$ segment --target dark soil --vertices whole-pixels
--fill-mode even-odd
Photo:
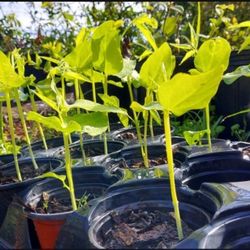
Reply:
[[[31,206],[30,204],[28,205],[30,209],[34,212],[42,214],[47,214],[64,212],[69,211],[73,210],[72,209],[71,204],[70,206],[69,202],[61,200],[60,201],[55,198],[56,197],[51,197],[45,192],[43,192],[39,201],[36,205]]]
[[[247,147],[243,149],[242,152],[244,156],[246,156],[250,161],[250,147]]]
[[[176,227],[176,223],[172,212],[164,213],[158,210],[154,210],[150,211],[142,210],[132,211],[134,210],[129,210],[121,214],[117,214],[115,211],[111,215],[111,221],[112,227],[108,230],[102,231],[100,235],[100,244],[106,249],[166,249],[174,247],[179,240]],[[186,237],[194,230],[190,229],[182,220],[182,224],[184,237]]]
[[[26,165],[24,164],[20,164],[21,173],[23,181],[26,180],[31,179],[44,173],[51,169],[48,168],[48,163],[44,164],[39,164],[39,167],[36,171],[34,168],[32,163],[27,163]],[[2,185],[7,184],[20,182],[18,180],[13,166],[13,171],[9,172],[8,172],[5,174],[3,170],[2,173],[0,169],[0,184]]]
[[[149,159],[148,161],[149,163],[149,167],[152,167],[164,164],[168,163],[167,162],[166,157],[157,157],[153,159]],[[138,168],[145,168],[145,166],[143,160],[139,159],[134,159],[129,161],[129,168],[133,168],[131,169]]]

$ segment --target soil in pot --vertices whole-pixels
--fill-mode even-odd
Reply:
[[[109,249],[116,249],[127,248],[134,249],[138,248],[153,249],[172,248],[179,240],[176,228],[176,222],[173,213],[159,210],[154,210],[150,211],[146,209],[145,210],[139,209],[141,210],[128,210],[122,214],[118,214],[115,212],[111,213],[111,219],[113,224],[111,229],[105,232],[102,232],[102,238],[101,243],[104,248]],[[184,237],[188,236],[193,230],[187,226],[185,222],[182,220],[183,231]]]
[[[21,183],[16,177],[15,166],[14,162],[5,165],[0,167],[0,201],[1,199],[0,208],[0,226],[4,219],[8,209],[9,204],[12,202],[14,196],[18,194],[30,185],[41,180],[38,178],[33,178],[45,172],[51,171],[57,168],[63,167],[64,161],[60,159],[54,158],[48,158],[40,157],[35,159],[39,168],[36,172],[33,167],[32,160],[29,158],[19,160],[19,164],[23,178],[23,180]]]
[[[104,150],[104,144],[103,140],[99,140],[95,139],[97,140],[88,140],[83,143],[83,146],[86,157],[90,163],[90,165],[94,163],[95,159],[102,158],[100,157],[105,155]],[[109,140],[107,141],[108,149],[108,153],[113,153],[123,148],[126,144],[125,142],[117,140]],[[80,144],[79,142],[70,145],[71,158],[74,160],[83,158],[82,155]],[[55,152],[55,156],[60,157],[64,157],[64,148],[60,148]]]
[[[121,176],[124,169],[136,170],[141,169],[147,169],[144,163],[143,159],[141,155],[140,146],[136,145],[134,146],[130,146],[126,147],[120,151],[118,155],[111,155],[105,159],[103,163],[106,167],[111,173],[115,173]],[[166,153],[165,146],[160,144],[148,144],[148,156],[149,170],[153,169],[154,167],[158,167],[167,164]],[[174,149],[174,163],[176,168],[180,168],[183,161],[185,161],[186,156],[185,154]]]
[[[28,159],[19,160],[19,165],[21,172],[23,180],[24,181],[31,179],[43,174],[44,173],[52,170],[58,167],[62,167],[63,165],[63,161],[59,159],[53,158],[36,158],[37,166],[38,164],[38,169],[34,169],[33,165],[32,160],[28,158]],[[0,168],[0,185],[3,185],[20,182],[17,178],[15,170],[14,163],[10,163],[10,164],[5,165]]]
[[[123,128],[119,130],[117,130],[110,134],[110,136],[111,138],[123,140],[127,142],[128,143],[134,143],[138,141],[138,137],[137,135],[136,128],[134,127],[131,127],[127,128]],[[162,126],[154,126],[153,128],[154,134],[154,138],[151,137],[150,131],[149,127],[148,130],[147,137],[152,140],[155,141],[159,140],[161,135],[164,134],[164,127]],[[144,137],[144,127],[140,127],[141,131],[141,135],[143,139]],[[174,131],[173,127],[172,129],[172,133]]]
[[[49,178],[49,179],[41,181],[26,191],[23,197],[23,206],[26,208],[27,216],[34,224],[41,247],[50,249],[55,247],[56,240],[61,228],[64,224],[67,216],[73,212],[72,210],[69,193],[67,189],[62,187],[62,183],[58,180]],[[102,195],[107,188],[118,179],[108,174],[103,167],[92,166],[90,167],[77,167],[73,168],[73,174],[75,190],[75,194],[77,199],[78,207],[87,212],[91,205],[89,201]],[[65,169],[57,170],[57,174],[65,174]]]

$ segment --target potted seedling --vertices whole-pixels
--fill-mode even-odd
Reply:
[[[171,50],[167,44],[163,44],[160,48],[155,51],[155,57],[152,56],[151,60],[157,58],[165,58],[160,60],[161,66],[157,72],[158,81],[150,82],[153,86],[156,93],[157,102],[148,103],[145,105],[136,104],[138,108],[146,110],[162,110],[164,117],[164,123],[166,143],[165,148],[168,165],[168,169],[170,184],[170,189],[172,202],[172,206],[174,210],[174,217],[176,221],[178,237],[180,241],[183,237],[183,230],[181,218],[175,184],[173,156],[171,140],[170,119],[170,114],[181,115],[190,110],[195,109],[200,109],[205,108],[215,94],[217,90],[223,74],[225,67],[223,64],[215,64],[213,69],[208,68],[210,63],[206,61],[205,56],[201,57],[198,57],[200,65],[207,66],[207,71],[204,72],[192,71],[192,74],[187,74],[181,73],[174,75],[171,79],[172,71],[171,62],[173,62],[171,55]],[[228,46],[226,41],[221,38],[217,40],[206,41],[211,45],[204,44],[207,53],[213,54],[213,49],[217,43],[222,43]],[[93,242],[97,239],[96,235],[101,229],[104,224],[97,219],[95,221],[95,227],[99,222],[101,226],[94,232],[91,231],[92,236],[94,237],[92,242],[95,246],[102,247],[100,242]],[[114,234],[118,233],[119,228],[112,228]],[[224,61],[230,56],[225,52]],[[127,210],[120,210],[119,215],[123,214]],[[134,243],[136,239],[131,239]],[[153,78],[151,74],[151,80]],[[141,237],[137,235],[136,237]]]
[[[77,209],[76,199],[75,195],[74,186],[74,181],[72,177],[72,164],[70,151],[69,144],[69,137],[72,132],[85,132],[93,136],[99,135],[106,131],[108,124],[108,119],[106,113],[111,112],[121,113],[125,115],[127,114],[124,111],[114,107],[102,105],[88,100],[83,100],[79,99],[72,104],[68,104],[65,100],[61,92],[61,91],[57,88],[52,76],[51,88],[55,92],[57,97],[56,102],[39,93],[36,92],[36,95],[47,104],[51,107],[58,113],[58,118],[57,116],[45,117],[33,111],[29,112],[27,116],[28,120],[33,120],[39,122],[45,126],[56,130],[62,132],[64,141],[65,157],[65,165],[68,187],[72,209],[73,211]],[[44,244],[48,247],[48,246],[53,247],[55,243],[56,238],[59,231],[59,228],[57,228],[50,239],[49,245]],[[36,230],[39,230],[40,223],[46,226],[47,218],[41,216],[41,221],[35,222]],[[81,113],[70,115],[68,111],[79,108],[89,112],[90,113]],[[64,217],[60,219],[59,227],[65,222],[65,216],[61,216]],[[43,238],[42,233],[40,238],[39,231],[38,232],[38,236],[41,242]],[[53,220],[49,221],[53,224]]]

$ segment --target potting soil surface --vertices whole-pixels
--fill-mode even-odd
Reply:
[[[118,214],[115,212],[111,213],[112,227],[110,230],[103,231],[101,234],[100,244],[107,249],[118,249],[122,248],[133,249],[166,249],[174,247],[179,240],[176,227],[176,222],[172,212],[168,212],[164,213],[162,211],[156,210],[149,211],[143,210],[128,210],[124,213]],[[187,225],[183,220],[182,223],[184,237],[188,236],[193,230],[187,226]]]

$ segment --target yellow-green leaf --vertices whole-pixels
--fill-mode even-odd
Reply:
[[[195,109],[200,109],[205,108],[212,98],[216,93],[222,77],[224,69],[223,65],[208,72],[195,75],[191,75],[183,73],[179,73],[175,75],[172,79],[160,85],[158,93],[159,101],[166,111],[167,110],[178,116],[183,114],[190,110]]]
[[[195,57],[194,62],[196,68],[201,72],[206,72],[211,70],[220,66],[223,66],[223,70],[226,70],[228,66],[231,49],[230,44],[224,38],[218,37],[219,38],[210,39],[204,42],[200,47]]]

